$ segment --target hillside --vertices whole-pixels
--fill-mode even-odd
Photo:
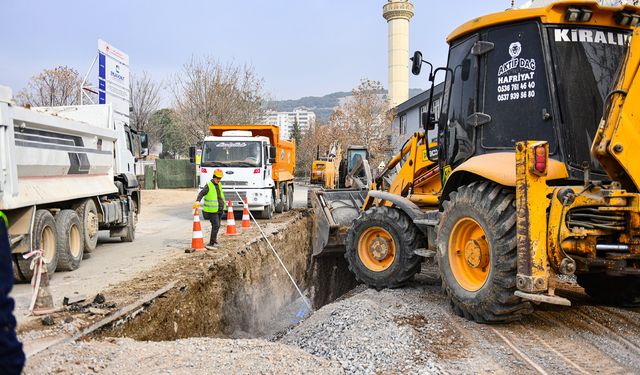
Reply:
[[[343,99],[351,96],[351,92],[335,92],[320,97],[316,96],[309,96],[298,99],[273,101],[268,104],[269,108],[278,111],[292,111],[297,108],[303,107],[313,111],[319,120],[326,122],[333,111],[340,103]],[[417,95],[423,91],[422,89],[410,89],[410,97]],[[386,95],[388,91],[384,90],[384,94]]]

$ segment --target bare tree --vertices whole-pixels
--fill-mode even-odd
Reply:
[[[388,100],[384,97],[382,83],[364,78],[356,89],[352,90],[352,96],[343,102],[332,114],[329,120],[329,125],[331,129],[331,134],[341,140],[344,153],[349,144],[355,144],[367,146],[372,156],[371,166],[376,164],[386,159],[391,150],[390,140],[391,124],[393,120],[393,114]]]
[[[210,58],[204,58],[200,59],[192,58],[174,78],[171,86],[175,101],[175,118],[178,125],[185,133],[190,143],[195,143],[208,133],[208,127],[212,124],[245,124],[256,123],[264,114],[264,105],[267,99],[263,87],[263,81],[256,76],[252,68],[246,65],[238,66],[232,64],[224,65]]]
[[[312,162],[316,160],[318,152],[322,155],[326,155],[333,138],[326,135],[332,133],[329,125],[322,123],[320,119],[316,119],[316,120],[303,135],[299,145],[297,145],[296,152],[296,171],[309,176]]]
[[[371,155],[370,165],[375,166],[381,161],[386,161],[392,150],[390,142],[391,126],[394,117],[388,101],[384,96],[384,91],[380,82],[363,79],[358,86],[352,90],[352,95],[339,105],[330,116],[328,124],[322,124],[319,120],[303,135],[300,145],[297,149],[298,171],[304,171],[309,174],[312,162],[316,159],[318,150],[321,156],[326,154],[332,142],[337,139],[341,144],[343,155],[345,155],[348,145],[363,145],[368,147]]]
[[[143,71],[140,76],[132,75],[130,84],[131,94],[131,103],[132,107],[131,116],[131,123],[133,128],[139,131],[144,131],[148,133],[152,133],[151,124],[150,120],[153,113],[158,109],[160,102],[160,85],[153,81],[147,73]]]
[[[78,73],[75,69],[65,66],[59,66],[52,69],[46,69],[31,78],[27,87],[19,92],[16,97],[19,104],[23,105],[28,104],[35,106],[57,106],[76,105],[80,103],[80,88],[82,81]]]

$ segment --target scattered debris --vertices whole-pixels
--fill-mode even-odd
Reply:
[[[55,321],[51,315],[48,315],[43,317],[42,316],[41,321],[42,325],[47,326],[53,326],[55,323]]]
[[[103,294],[99,293],[95,296],[95,297],[92,303],[95,304],[102,304],[106,302],[106,299]]]
[[[79,296],[74,296],[68,297],[70,296],[65,296],[63,299],[63,306],[67,306],[80,303],[85,301],[86,300],[86,296],[82,295],[77,295]]]
[[[107,310],[93,307],[89,307],[88,310],[88,312],[94,315],[106,315],[110,312]]]

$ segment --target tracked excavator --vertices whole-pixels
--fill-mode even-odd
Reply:
[[[640,94],[640,7],[628,5],[610,8],[593,1],[561,1],[539,8],[515,9],[479,17],[458,27],[447,39],[450,47],[447,66],[430,71],[431,82],[438,73],[445,74],[442,110],[436,123],[428,110],[422,121],[425,132],[416,132],[373,183],[361,201],[354,200],[352,207],[360,206],[357,214],[333,216],[332,200],[319,198],[312,200],[319,224],[314,241],[314,254],[342,251],[357,279],[377,289],[402,286],[418,272],[422,258],[436,256],[444,290],[457,314],[478,322],[496,323],[516,320],[529,313],[538,302],[570,306],[571,301],[554,293],[564,277],[574,275],[590,297],[604,304],[627,305],[640,303]],[[412,72],[419,73],[423,64],[421,53],[414,54]],[[437,146],[427,141],[425,131],[437,129]]]

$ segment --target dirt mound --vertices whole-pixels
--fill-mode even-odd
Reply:
[[[444,371],[436,364],[436,357],[426,349],[429,345],[421,331],[436,328],[427,324],[427,318],[418,311],[404,303],[397,295],[404,291],[396,290],[385,290],[378,292],[372,289],[367,289],[351,297],[325,306],[286,335],[281,342],[299,347],[314,355],[338,360],[347,373],[440,373]]]

